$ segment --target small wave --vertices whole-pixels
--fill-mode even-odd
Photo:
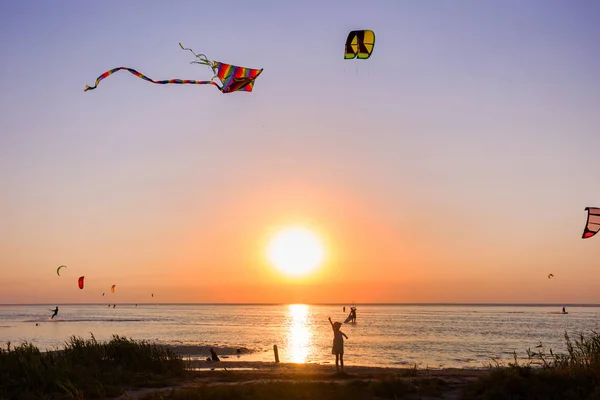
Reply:
[[[219,368],[215,367],[212,368],[208,367],[193,367],[195,368],[190,368],[190,370],[195,371],[229,371],[233,370],[238,371],[246,371],[259,370],[259,368],[243,367],[223,367]]]
[[[171,348],[174,351],[180,354],[187,356],[206,356],[210,355],[210,348],[214,349],[216,353],[220,356],[241,355],[253,353],[256,351],[243,347],[226,346],[206,345],[173,345],[165,344],[164,346]]]
[[[124,318],[96,318],[98,319],[90,318],[84,318],[80,319],[36,319],[26,320],[22,322],[37,322],[35,323],[46,322],[52,323],[65,322],[147,322],[152,320],[146,319]]]

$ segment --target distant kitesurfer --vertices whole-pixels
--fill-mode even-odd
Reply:
[[[566,313],[565,307],[563,307],[562,310],[563,314]]]
[[[53,310],[49,310],[52,311],[53,311],[53,315],[51,317],[52,320],[57,314],[59,310],[57,305],[56,308]]]

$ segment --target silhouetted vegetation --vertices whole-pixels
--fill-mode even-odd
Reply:
[[[98,343],[92,334],[91,339],[85,340],[79,337],[72,336],[61,351],[43,352],[28,342],[12,348],[9,342],[6,349],[0,349],[0,399],[91,399],[112,397],[121,394],[126,387],[155,387],[164,386],[174,382],[185,376],[185,364],[181,357],[168,348],[143,341],[136,341],[115,335],[111,340],[105,343]]]
[[[541,350],[537,352],[527,351],[529,361],[519,364],[515,353],[515,360],[506,367],[497,365],[489,375],[481,378],[465,392],[464,399],[500,400],[509,399],[520,400],[535,399],[554,400],[600,400],[600,335],[595,332],[588,336],[581,334],[573,342],[566,332],[565,339],[567,347],[567,354],[556,354],[550,349],[548,354]]]

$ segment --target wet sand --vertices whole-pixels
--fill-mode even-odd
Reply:
[[[280,363],[256,361],[241,361],[229,360],[217,362],[212,362],[201,360],[188,360],[190,369],[202,369],[194,372],[209,378],[211,372],[228,371],[234,373],[241,378],[245,376],[255,376],[276,377],[280,379],[297,379],[311,376],[320,377],[324,379],[336,377],[336,371],[335,364],[308,364]],[[354,365],[344,365],[344,372],[349,376],[359,378],[390,376],[414,376],[443,377],[456,375],[474,377],[485,375],[490,370],[484,369],[463,369],[457,368],[433,369],[394,368]],[[214,368],[214,371],[209,370]]]

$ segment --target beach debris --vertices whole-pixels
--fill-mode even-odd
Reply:
[[[181,49],[190,51],[198,59],[190,63],[193,63],[207,66],[212,69],[214,75],[211,80],[205,81],[174,79],[156,81],[131,68],[125,67],[118,67],[105,72],[98,77],[93,87],[86,85],[85,91],[96,89],[99,82],[116,72],[121,70],[125,70],[138,77],[152,83],[159,84],[181,84],[214,85],[224,94],[240,91],[251,92],[253,88],[255,81],[264,69],[255,69],[237,66],[216,61],[209,61],[205,54],[196,54],[191,48],[185,48],[179,43]],[[221,82],[221,85],[212,80],[217,77]]]
[[[212,349],[211,347],[210,352],[211,356],[210,358],[211,360],[209,361],[220,361],[220,360],[213,347]]]
[[[582,237],[584,239],[590,238],[594,236],[600,229],[600,208],[594,207],[586,207],[584,210],[588,212],[586,224]]]

